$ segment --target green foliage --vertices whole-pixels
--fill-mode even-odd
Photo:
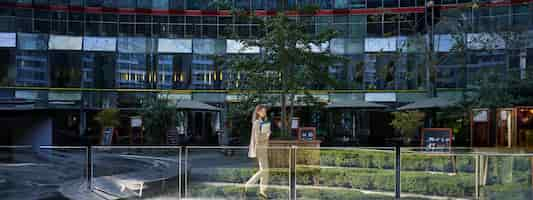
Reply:
[[[149,98],[144,101],[141,110],[141,115],[143,120],[143,124],[145,131],[145,137],[148,143],[153,144],[160,144],[164,143],[164,140],[167,130],[175,124],[176,114],[176,110],[175,106],[171,105],[167,98],[163,98],[153,97],[154,98]]]
[[[246,47],[254,46],[259,47],[262,51],[262,55],[248,56],[237,56],[233,59],[229,60],[229,64],[241,74],[237,89],[251,90],[256,92],[245,93],[245,98],[256,103],[262,99],[269,98],[274,95],[268,93],[268,91],[276,90],[280,91],[276,101],[271,101],[268,103],[277,102],[281,102],[281,111],[282,119],[291,119],[296,102],[294,96],[300,91],[315,87],[318,85],[335,85],[335,80],[328,72],[328,67],[346,61],[341,57],[332,55],[327,49],[320,53],[312,52],[313,47],[321,47],[325,43],[330,41],[336,34],[334,31],[329,31],[323,32],[317,35],[312,35],[306,32],[305,25],[292,20],[283,13],[279,13],[271,18],[255,18],[252,16],[267,33],[255,40],[250,40],[242,41]],[[281,120],[286,123],[282,129],[283,135],[288,135],[287,131],[289,124],[286,120]]]
[[[409,137],[413,137],[416,132],[417,129],[423,125],[424,113],[416,111],[409,111],[405,112],[394,112],[392,113],[394,118],[390,124],[392,126],[396,129],[400,131],[404,136]]]
[[[369,169],[347,168],[324,168],[320,169],[309,167],[297,167],[296,172],[296,181],[298,185],[309,185],[314,184],[312,179],[319,179],[319,186],[353,189],[358,189],[380,191],[394,191],[395,187],[395,174],[394,170]],[[427,195],[464,197],[473,195],[474,189],[474,181],[473,174],[467,173],[453,175],[406,171],[402,173],[401,182],[402,192],[415,193]],[[228,168],[216,169],[215,175],[210,176],[210,181],[217,181],[235,183],[245,183],[256,171],[256,169]],[[284,185],[288,185],[288,170],[276,169],[270,169],[269,174],[271,178],[271,184]]]
[[[95,116],[94,120],[98,122],[99,123],[101,127],[116,127],[120,125],[120,121],[119,110],[115,108],[111,108],[109,109],[105,109],[101,111]]]
[[[495,185],[485,186],[481,187],[481,191],[480,191],[482,199],[498,199],[513,200],[517,200],[530,199],[531,195],[531,185],[527,183],[512,183],[514,184]]]

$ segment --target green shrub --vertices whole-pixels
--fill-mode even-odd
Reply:
[[[395,169],[395,153],[392,151],[388,151],[366,150],[362,149],[358,150],[354,149],[348,150],[320,150],[320,165],[325,166],[348,167],[387,169]],[[411,171],[426,171],[449,172],[463,172],[474,173],[475,161],[474,156],[455,156],[455,167],[454,164],[454,158],[450,156],[435,155],[431,155],[419,153],[402,153],[401,158],[401,166],[402,170]]]
[[[298,185],[313,185],[313,179],[318,178],[320,186],[337,187],[351,189],[359,189],[391,192],[395,190],[395,170],[369,169],[345,168],[332,168],[320,169],[312,167],[297,167],[296,172],[296,180]],[[474,178],[473,174],[465,173],[459,173],[455,175],[439,174],[434,174],[422,172],[401,172],[401,184],[402,192],[430,195],[441,196],[472,197],[474,193]],[[238,183],[244,183],[255,173],[254,169],[226,168],[217,170],[216,174],[227,174],[214,176],[217,180],[211,181]],[[270,183],[277,185],[288,185],[288,171],[280,169],[270,169]]]

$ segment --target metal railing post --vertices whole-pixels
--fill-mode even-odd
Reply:
[[[178,157],[177,155],[178,163],[177,161],[178,167],[178,199],[181,199],[182,197],[182,173],[181,175],[182,169],[182,158],[181,160],[182,154],[181,156],[182,151],[182,147],[180,146],[178,150]]]
[[[189,159],[188,158],[188,151],[187,147],[184,147],[185,154],[184,163],[184,181],[183,179],[184,185],[184,198],[188,198],[188,166]]]
[[[89,191],[93,191],[93,183],[92,179],[93,175],[93,158],[92,147],[89,145],[86,149],[86,158],[87,178],[87,186]]]
[[[401,175],[401,161],[400,144],[397,144],[395,148],[395,188],[395,199],[400,199],[401,187],[401,179],[400,181]]]
[[[479,199],[480,195],[479,193],[479,189],[480,183],[479,185],[480,179],[480,156],[482,155],[476,154],[475,155],[475,195],[474,193],[475,197],[473,198],[478,199]]]
[[[289,192],[290,196],[289,199],[294,200],[296,200],[296,156],[296,146],[291,146],[289,150],[289,174],[289,184],[290,182]]]

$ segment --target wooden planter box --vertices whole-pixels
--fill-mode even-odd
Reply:
[[[269,143],[270,148],[268,152],[269,158],[269,168],[284,168],[288,169],[290,162],[290,147],[295,146],[300,148],[296,148],[296,165],[320,165],[320,152],[319,148],[322,141],[317,140],[311,141],[289,140],[270,140]]]

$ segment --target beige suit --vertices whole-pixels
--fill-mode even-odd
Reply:
[[[268,167],[268,153],[269,139],[271,132],[270,127],[266,128],[261,128],[262,120],[255,120],[252,124],[252,128],[251,137],[248,155],[251,158],[257,158],[259,166],[259,171],[250,178],[246,183],[246,187],[251,184],[256,183],[258,178],[260,183],[260,192],[265,193],[268,182],[269,176],[267,171]]]

